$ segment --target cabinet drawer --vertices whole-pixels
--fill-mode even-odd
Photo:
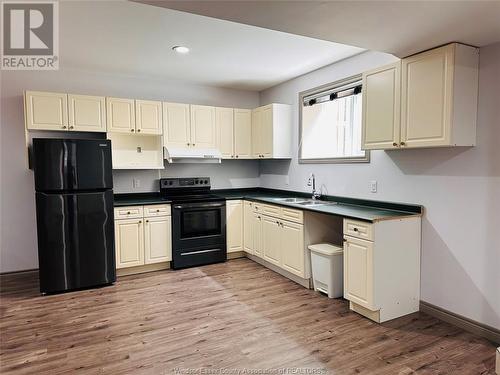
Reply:
[[[170,205],[166,204],[159,204],[157,205],[148,205],[144,206],[144,217],[165,216],[171,215],[171,209]]]
[[[284,207],[282,208],[281,217],[282,219],[291,221],[299,223],[303,223],[303,211],[301,210],[293,209]]]
[[[263,206],[262,204],[262,208],[261,212],[264,214],[271,216],[277,217],[281,217],[281,207],[277,206],[264,204]]]
[[[374,237],[373,236],[373,225],[367,222],[359,221],[348,219],[344,219],[344,226],[343,230],[345,235],[351,236],[357,238],[373,241]]]
[[[143,206],[126,206],[122,207],[118,207],[114,209],[114,213],[115,219],[125,219],[138,218],[142,218],[143,216]]]

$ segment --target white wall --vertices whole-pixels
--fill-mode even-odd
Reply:
[[[252,108],[258,106],[259,96],[256,92],[234,90],[189,84],[179,81],[164,81],[132,76],[114,75],[88,71],[70,70],[61,70],[52,72],[8,71],[1,71],[0,159],[0,272],[6,272],[38,268],[33,177],[32,172],[25,168],[24,131],[23,106],[22,93],[24,89],[70,92],[112,96],[127,97],[211,105],[247,108]],[[258,161],[229,161],[219,165],[191,166],[186,164],[181,168],[177,165],[169,167],[163,172],[169,176],[185,175],[196,176],[201,175],[211,177],[215,188],[250,186],[257,186],[259,181]],[[132,191],[132,176],[139,176],[142,186],[134,191],[148,191],[157,190],[158,171],[120,171],[114,173],[116,192]]]
[[[392,61],[392,57],[380,53],[368,52],[326,67],[269,89],[261,93],[261,105],[273,102],[293,104],[295,158],[291,162],[275,161],[261,163],[261,186],[307,191],[306,183],[309,173],[314,172],[318,183],[323,184],[323,192],[334,195],[423,204],[425,208],[423,224],[421,299],[425,301],[493,327],[500,328],[500,82],[500,43],[480,49],[479,107],[477,133],[477,146],[473,148],[454,148],[423,150],[385,151],[373,151],[370,164],[355,164],[299,165],[297,161],[298,111],[298,92],[334,81]],[[378,194],[369,193],[369,180],[378,180]]]

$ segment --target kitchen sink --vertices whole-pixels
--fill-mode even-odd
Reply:
[[[306,206],[327,205],[337,204],[336,203],[336,202],[321,201],[315,200],[308,200],[303,202],[298,203],[299,205]]]
[[[308,199],[304,198],[275,198],[273,199],[279,202],[289,203],[296,204],[301,204],[309,201]]]

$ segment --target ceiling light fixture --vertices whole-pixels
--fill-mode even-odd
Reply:
[[[171,47],[173,48],[171,49],[180,54],[186,54],[190,51],[188,47],[182,46],[176,45],[178,46]]]

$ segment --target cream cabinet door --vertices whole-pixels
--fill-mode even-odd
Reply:
[[[305,260],[304,237],[303,225],[287,221],[283,221],[281,227],[281,266],[286,270],[300,277],[305,278]]]
[[[136,129],[137,133],[145,134],[158,135],[162,135],[162,103],[157,101],[135,100],[136,125]]]
[[[67,94],[63,93],[40,92],[34,91],[26,91],[24,99],[25,101],[25,117],[27,129],[34,130],[67,130],[68,128]]]
[[[449,145],[451,138],[451,121],[453,86],[454,45],[449,45],[403,59],[402,64],[401,126],[401,147],[424,147]]]
[[[161,216],[159,217],[153,217],[145,218],[144,236],[145,238],[145,264],[149,264],[161,262],[172,261],[171,234],[171,216]]]
[[[401,66],[401,61],[388,65],[363,73],[362,84],[362,149],[389,149],[398,148],[400,143],[400,102],[401,92],[400,88]]]
[[[217,107],[215,111],[216,111],[217,144],[220,151],[223,159],[230,159],[235,156],[234,151],[234,129],[233,108],[225,108]]]
[[[262,229],[262,217],[258,212],[253,212],[253,217],[252,219],[253,223],[251,231],[252,231],[252,242],[253,246],[252,250],[252,254],[259,257],[263,258],[263,252]]]
[[[186,147],[191,145],[191,129],[190,104],[172,103],[163,102],[163,123],[164,145],[174,147]]]
[[[262,119],[260,131],[260,142],[262,158],[272,158],[273,156],[273,105],[263,107],[262,113]]]
[[[123,268],[144,265],[144,235],[142,219],[124,219],[124,220],[115,220],[115,239],[116,261],[116,268]]]
[[[358,239],[347,236],[344,245],[344,298],[369,309],[375,310],[373,298],[374,283],[373,280],[373,243],[369,241]]]
[[[104,132],[106,132],[106,120],[105,97],[84,95],[80,95],[68,94],[69,129],[73,131]]]
[[[215,107],[195,105],[190,105],[191,119],[191,145],[198,148],[216,148],[216,135],[215,112]]]
[[[251,117],[251,128],[252,150],[252,154],[253,158],[262,158],[262,144],[261,140],[262,136],[262,108],[257,108],[252,110]]]
[[[136,122],[135,113],[135,102],[133,99],[113,98],[107,98],[107,132],[131,133],[135,133]]]
[[[231,201],[228,201],[226,205],[227,246],[227,251],[228,253],[232,252],[243,251],[243,205],[241,200],[235,200]]]
[[[254,253],[253,252],[253,242],[254,238],[253,233],[254,221],[253,217],[254,217],[252,206],[252,202],[244,201],[243,205],[244,207],[243,231],[243,237],[244,251],[250,254]]]
[[[251,114],[251,110],[247,109],[234,109],[234,154],[236,158],[243,159],[248,159],[252,158],[252,135]]]
[[[265,260],[269,262],[279,266],[281,263],[281,228],[279,220],[275,218],[267,216],[262,216],[262,242],[263,256]]]

